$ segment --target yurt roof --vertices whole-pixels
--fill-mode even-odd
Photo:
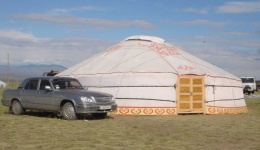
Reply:
[[[231,78],[237,80],[241,80],[233,75],[201,59],[196,57],[189,53],[180,49],[160,38],[151,36],[142,36],[132,36],[127,38],[116,45],[111,47],[104,51],[95,55],[88,59],[66,70],[58,75],[73,75],[77,76],[99,74],[127,73],[169,73],[173,73],[177,75],[191,74],[200,75],[206,75],[216,77],[220,77]]]

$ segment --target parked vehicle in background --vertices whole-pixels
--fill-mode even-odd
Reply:
[[[251,92],[253,95],[256,90],[256,81],[254,77],[241,77],[242,82],[243,92],[246,93],[250,94]]]
[[[65,77],[53,77],[41,77],[29,78],[25,79],[17,89],[9,89],[4,91],[3,94],[2,104],[9,107],[13,114],[17,115],[21,115],[27,110],[38,110],[46,112],[54,112],[60,114],[64,119],[71,120],[75,120],[81,114],[91,114],[96,118],[102,118],[106,117],[107,113],[115,111],[117,109],[117,105],[114,100],[112,95],[104,93],[89,91],[82,86],[77,79]]]
[[[257,85],[256,91],[260,91],[260,85]]]

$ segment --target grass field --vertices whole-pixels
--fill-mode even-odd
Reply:
[[[249,111],[247,114],[232,115],[190,115],[168,116],[125,116],[109,115],[108,119],[95,120],[90,117],[86,120],[84,119],[73,121],[68,121],[60,119],[52,115],[37,113],[27,113],[26,115],[18,116],[8,114],[8,108],[0,104],[0,150],[4,150],[51,149],[56,149],[60,150],[67,149],[78,150],[83,149],[100,150],[104,149],[109,150],[130,150],[134,149],[141,150],[153,150],[157,149],[168,150],[206,149],[219,150],[251,150],[260,149],[260,98],[256,99],[246,99],[247,104]],[[0,99],[2,94],[2,89],[0,89]]]

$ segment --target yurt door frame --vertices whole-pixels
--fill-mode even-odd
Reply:
[[[178,113],[204,113],[205,91],[205,89],[204,76],[188,75],[182,75],[184,76],[179,76],[177,86],[177,99]]]

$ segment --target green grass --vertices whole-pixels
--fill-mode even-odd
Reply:
[[[253,94],[257,95],[260,95],[260,91],[257,91]]]
[[[87,121],[83,119],[74,121],[68,121],[56,118],[51,115],[43,115],[40,113],[27,113],[26,115],[18,116],[8,114],[8,108],[0,104],[0,150],[6,150],[13,149],[17,150],[32,149],[61,149],[84,150],[89,149],[98,150],[102,149],[111,150],[130,150],[134,149],[147,150],[159,149],[170,150],[175,149],[179,150],[196,149],[208,149],[217,150],[219,149],[234,150],[260,149],[260,99],[246,99],[247,104],[249,111],[247,114],[232,115],[190,115],[168,116],[125,116],[109,115],[108,119],[95,120],[89,117]],[[0,98],[2,91],[0,88]]]

